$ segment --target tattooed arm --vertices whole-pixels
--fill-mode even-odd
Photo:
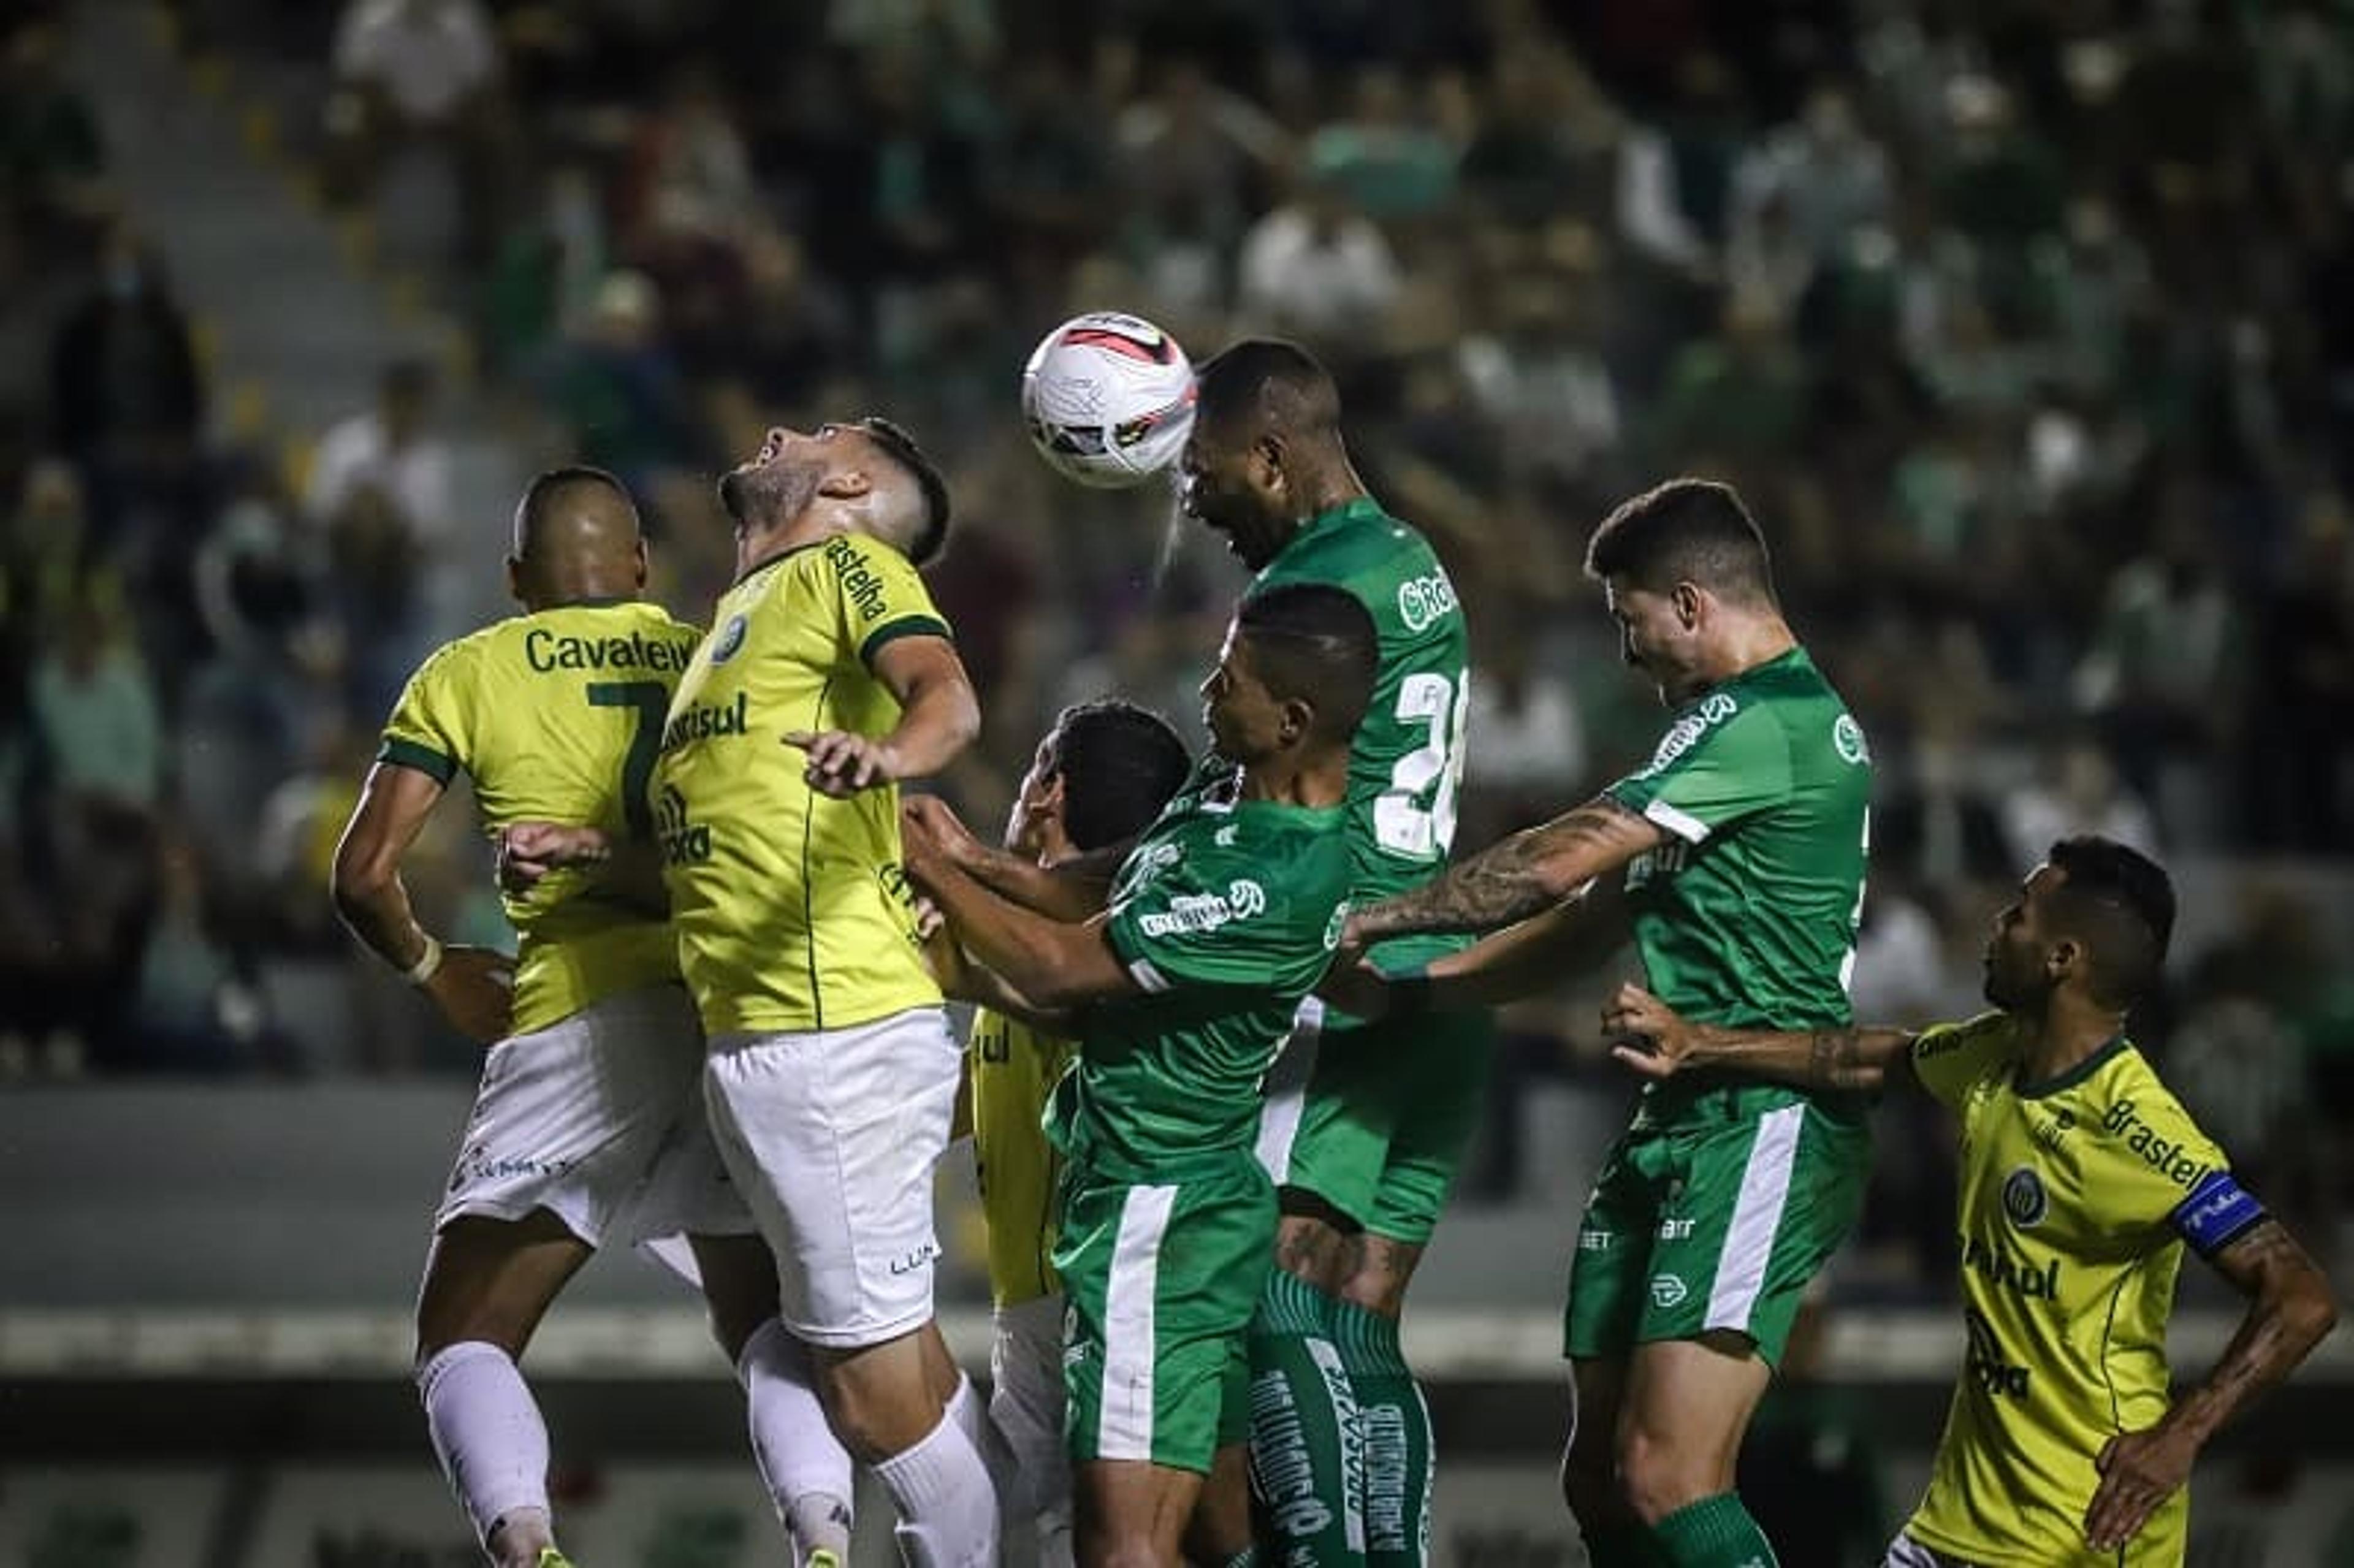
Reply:
[[[1614,1040],[1613,1055],[1640,1075],[1659,1080],[1699,1067],[1725,1067],[1811,1089],[1878,1091],[1893,1076],[1910,1076],[1914,1033],[1893,1028],[1860,1026],[1794,1032],[1734,1030],[1691,1022],[1639,986],[1623,983],[1602,1014],[1606,1036]]]
[[[1606,796],[1597,796],[1560,817],[1515,834],[1456,864],[1430,883],[1354,911],[1349,922],[1346,944],[1356,949],[1401,934],[1447,931],[1490,931],[1524,920],[1559,904],[1593,879],[1617,870],[1665,840],[1665,831]]]
[[[2338,1308],[2326,1277],[2284,1226],[2267,1217],[2210,1259],[2249,1301],[2239,1329],[2206,1380],[2185,1392],[2152,1427],[2120,1434],[2105,1446],[2094,1462],[2103,1478],[2086,1514],[2085,1533],[2092,1549],[2104,1552],[2124,1546],[2164,1500],[2187,1481],[2199,1451],[2229,1417],[2251,1397],[2282,1381],[2335,1326]]]

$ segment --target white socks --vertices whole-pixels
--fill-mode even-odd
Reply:
[[[477,1538],[487,1543],[503,1519],[524,1510],[536,1511],[543,1522],[550,1512],[546,1487],[550,1446],[542,1416],[513,1359],[503,1349],[483,1341],[463,1341],[443,1348],[419,1369],[417,1379],[432,1442],[448,1478],[475,1528]]]
[[[910,1568],[991,1568],[997,1558],[1000,1516],[997,1494],[986,1462],[966,1430],[975,1417],[986,1421],[971,1393],[970,1381],[962,1379],[938,1425],[914,1446],[874,1467],[891,1495],[904,1521],[897,1530],[903,1554]]]
[[[813,1361],[807,1347],[772,1317],[747,1340],[737,1371],[747,1393],[752,1447],[758,1467],[801,1562],[817,1550],[832,1551],[846,1565],[849,1557],[854,1479],[852,1457],[833,1435],[817,1392]]]

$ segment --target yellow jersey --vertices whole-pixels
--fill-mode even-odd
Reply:
[[[508,619],[446,644],[427,659],[408,681],[385,728],[378,761],[419,769],[444,784],[461,768],[472,778],[482,818],[491,832],[521,821],[551,821],[643,836],[652,831],[646,791],[673,691],[692,658],[700,633],[654,605],[633,599],[577,602]],[[675,944],[666,922],[605,896],[584,874],[559,871],[522,897],[504,895],[505,915],[520,937],[512,1028],[518,1034],[544,1029],[605,997],[678,977]]]
[[[969,1046],[972,1122],[977,1175],[986,1231],[988,1268],[994,1304],[1003,1308],[1060,1290],[1060,1282],[1050,1262],[1056,1232],[1054,1218],[1059,1160],[1044,1130],[1043,1118],[1054,1087],[1076,1056],[1076,1042],[1046,1034],[989,1009],[974,1013]]]
[[[2069,1072],[2040,1085],[2017,1082],[2012,1021],[1993,1013],[1923,1033],[1913,1046],[1913,1065],[1924,1086],[1957,1112],[1961,1125],[1958,1212],[1967,1351],[1925,1497],[1905,1530],[1925,1547],[1991,1568],[2180,1564],[2187,1546],[2188,1492],[2179,1492],[2156,1511],[2122,1553],[2096,1554],[2086,1546],[2083,1521],[2099,1480],[2094,1460],[2110,1436],[2155,1425],[2169,1405],[2165,1337],[2185,1241],[2211,1256],[2265,1216],[2232,1178],[2222,1152],[2197,1126],[2132,1044],[2121,1036]]]
[[[886,784],[839,800],[815,792],[804,779],[805,754],[782,741],[787,732],[838,730],[880,736],[896,725],[899,705],[869,666],[879,649],[900,636],[949,634],[913,566],[875,539],[846,534],[792,550],[749,570],[717,602],[712,629],[679,683],[663,729],[652,800],[683,969],[708,1033],[843,1029],[942,1000],[921,959],[912,890],[901,869],[897,787]]]

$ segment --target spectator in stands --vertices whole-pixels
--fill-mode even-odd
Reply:
[[[0,47],[0,217],[25,236],[37,253],[64,260],[101,218],[104,205],[105,150],[101,128],[87,99],[65,79],[57,64],[62,40],[57,22],[38,16],[16,23]]]
[[[423,362],[401,361],[387,366],[380,376],[376,405],[332,426],[321,436],[312,463],[302,510],[324,546],[329,589],[335,595],[352,657],[352,698],[363,712],[384,709],[418,655],[421,610],[434,588],[433,573],[461,568],[451,546],[458,522],[452,489],[453,450],[433,425],[436,377]]]
[[[50,351],[51,407],[58,446],[82,470],[99,532],[109,537],[142,527],[149,514],[162,510],[170,516],[146,530],[164,543],[188,527],[199,436],[204,427],[205,393],[188,320],[153,248],[131,224],[119,220],[106,232],[92,285],[58,329]]]
[[[336,27],[333,58],[335,86],[325,111],[330,158],[339,194],[355,200],[369,198],[390,156],[406,146],[421,145],[443,154],[459,194],[461,256],[478,267],[489,255],[503,153],[498,96],[503,55],[491,17],[480,0],[348,0]]]
[[[1241,308],[1271,331],[1314,339],[1331,355],[1344,359],[1363,356],[1384,317],[1400,298],[1405,280],[1393,249],[1377,224],[1352,205],[1348,194],[1329,176],[1313,175],[1303,180],[1292,199],[1264,215],[1244,238],[1238,260]]]

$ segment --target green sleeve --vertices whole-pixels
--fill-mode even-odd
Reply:
[[[1681,712],[1659,743],[1648,765],[1606,788],[1606,794],[1681,840],[1695,843],[1746,816],[1781,802],[1791,793],[1792,771],[1786,733],[1772,713],[1751,699],[1747,705],[1727,693],[1712,693]]]

